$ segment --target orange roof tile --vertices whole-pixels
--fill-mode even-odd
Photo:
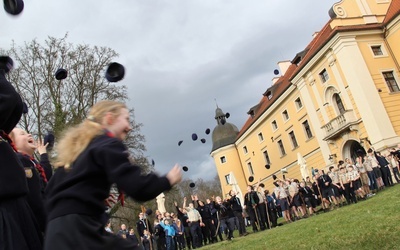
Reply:
[[[389,7],[385,18],[383,22],[385,24],[387,24],[400,14],[400,0],[392,0],[392,1]]]

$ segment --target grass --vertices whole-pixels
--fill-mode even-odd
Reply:
[[[387,188],[376,195],[368,199],[349,206],[343,207],[305,219],[268,230],[250,234],[244,237],[239,237],[236,229],[233,241],[225,241],[202,247],[203,250],[210,249],[229,250],[286,249],[284,250],[295,249],[379,249],[400,249],[400,239],[399,235],[400,229],[400,184]],[[249,233],[252,229],[248,227]]]

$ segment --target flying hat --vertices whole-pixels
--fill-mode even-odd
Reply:
[[[201,141],[203,143],[207,142],[206,141],[206,139],[202,138]]]
[[[113,62],[109,64],[107,69],[106,72],[106,76],[105,74],[106,79],[110,82],[117,82],[123,79],[124,77],[125,71],[124,66],[118,63],[114,62]]]
[[[183,171],[187,172],[188,171],[188,167],[186,166],[184,166],[182,167]]]
[[[54,135],[52,131],[48,131],[47,135],[45,135],[43,143],[44,143],[44,145],[48,144],[47,148],[48,150],[52,150],[53,146],[54,148],[54,143],[55,139]]]
[[[273,174],[272,176],[273,180],[276,180],[277,178],[277,176]]]
[[[270,169],[270,165],[268,164],[266,164],[265,167],[266,169]]]
[[[253,182],[254,181],[254,177],[252,176],[251,176],[248,178],[249,182]]]
[[[8,73],[13,67],[13,61],[10,57],[6,56],[0,56],[0,70],[2,70],[6,73]]]
[[[152,209],[148,208],[149,209],[146,209],[145,213],[147,213],[145,214],[149,216],[153,213]]]
[[[196,187],[195,186],[195,182],[194,184],[193,182],[188,185],[192,188]]]
[[[61,68],[57,70],[55,74],[55,78],[58,80],[62,80],[66,78],[68,74],[67,70],[66,70],[62,68]]]
[[[26,103],[27,102],[22,102],[22,106],[23,106],[22,112],[23,114],[27,114],[28,112],[28,107]]]
[[[24,7],[24,2],[21,0],[4,0],[4,8],[6,12],[12,15],[17,15],[19,14],[23,11]]]
[[[178,146],[180,146],[183,142],[181,139],[178,143]]]
[[[228,118],[230,117],[230,113],[226,113],[225,115],[227,119]]]
[[[208,135],[210,133],[210,129],[208,127],[205,131],[206,134]]]
[[[155,162],[153,158],[152,160],[152,166],[154,167],[155,166]]]
[[[199,138],[198,137],[196,133],[193,133],[192,136],[192,140],[195,141]]]

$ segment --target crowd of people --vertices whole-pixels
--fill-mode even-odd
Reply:
[[[326,174],[323,170],[314,169],[312,180],[280,179],[275,176],[274,190],[266,190],[263,183],[248,186],[243,203],[233,189],[223,198],[219,196],[200,199],[196,194],[188,201],[184,196],[181,207],[175,201],[175,212],[157,213],[154,222],[148,220],[150,213],[141,212],[136,226],[137,237],[134,229],[121,224],[121,230],[113,234],[107,219],[106,206],[113,185],[137,201],[150,201],[182,180],[181,166],[176,165],[163,177],[153,173],[143,174],[140,167],[133,162],[123,141],[131,129],[129,111],[125,104],[115,101],[100,101],[91,108],[87,118],[77,125],[67,130],[56,145],[56,156],[54,167],[50,164],[46,145],[40,139],[36,142],[30,133],[16,126],[21,118],[24,107],[21,97],[5,77],[12,65],[12,59],[0,56],[0,151],[2,163],[0,167],[0,250],[25,249],[29,250],[98,249],[194,249],[223,240],[232,240],[237,229],[239,237],[248,235],[247,224],[254,233],[278,226],[277,217],[283,217],[287,223],[314,215],[319,204],[324,211],[358,202],[395,183],[392,176],[399,182],[399,169],[400,147],[391,149],[388,155],[382,155],[371,148],[366,155],[360,154],[354,164],[349,158],[330,168]],[[123,203],[123,194],[118,197]]]
[[[196,195],[192,195],[190,204],[185,196],[181,206],[174,202],[176,211],[161,213],[157,210],[153,223],[145,213],[140,213],[135,227],[139,237],[134,239],[135,244],[141,245],[143,249],[172,250],[194,249],[220,241],[233,239],[233,233],[236,229],[239,237],[248,235],[248,229],[254,233],[285,224],[277,221],[281,216],[287,224],[302,219],[345,206],[353,204],[371,197],[381,190],[400,182],[399,168],[400,150],[400,144],[397,149],[393,148],[384,156],[372,149],[368,150],[366,154],[360,154],[354,163],[348,158],[327,170],[313,169],[313,175],[301,181],[289,178],[280,179],[274,176],[274,190],[265,190],[264,184],[260,182],[254,185],[248,185],[243,204],[235,191],[231,190],[224,199],[218,196],[202,200]],[[116,234],[127,239],[134,231],[133,227],[126,231],[126,227],[124,223]]]

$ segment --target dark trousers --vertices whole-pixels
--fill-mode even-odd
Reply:
[[[390,170],[388,166],[383,166],[385,167],[381,167],[382,177],[384,184],[386,187],[389,186],[393,185],[393,181],[391,175]]]
[[[375,174],[373,171],[367,171],[368,176],[370,183],[369,187],[371,191],[372,190],[378,190],[378,186]]]
[[[351,201],[355,203],[357,203],[356,194],[355,196],[354,188],[350,186],[350,183],[343,184],[344,186],[344,193],[347,203],[350,204],[351,202]]]
[[[166,240],[165,236],[156,236],[155,239],[157,247],[157,250],[165,250],[166,248]]]
[[[216,228],[211,218],[209,219],[204,219],[203,217],[203,222],[205,226],[203,227],[201,227],[203,235],[203,241],[206,245],[208,239],[208,241],[209,243],[214,242],[216,237]]]
[[[190,231],[190,227],[188,226],[186,227],[184,227],[184,235],[186,242],[186,244],[190,250],[191,247],[193,242],[192,243],[192,239]]]
[[[236,217],[235,222],[235,224],[238,230],[240,235],[244,234],[246,233],[246,229],[244,220],[242,211],[234,211],[235,219]]]
[[[170,236],[166,236],[166,249],[169,250],[175,250],[175,242],[174,237]]]
[[[250,218],[250,222],[253,230],[254,232],[258,231],[257,224],[258,224],[255,212],[255,209],[253,207],[249,206],[247,206],[246,209],[246,211]]]
[[[190,231],[192,238],[193,244],[193,248],[201,247],[202,245],[202,234],[199,222],[191,222],[190,225]]]
[[[260,224],[260,228],[261,230],[265,230],[265,229],[269,228],[269,226],[267,216],[266,205],[263,201],[263,203],[259,203],[256,209],[258,213],[259,222]]]
[[[233,237],[233,233],[235,224],[235,217],[231,217],[229,218],[225,218],[221,219],[221,225],[225,228],[226,232],[228,238],[232,238]]]
[[[269,226],[275,227],[277,226],[277,222],[278,216],[277,211],[276,209],[272,209],[268,208],[268,213],[271,225]]]

